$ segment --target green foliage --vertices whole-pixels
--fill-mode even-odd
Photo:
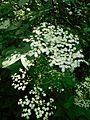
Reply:
[[[19,0],[19,5],[22,6],[26,4],[26,3],[30,1],[28,0]]]
[[[80,85],[77,85],[76,93],[75,104],[79,105],[78,106],[87,108],[90,107],[90,77],[86,77],[84,82],[80,83]]]
[[[88,0],[29,0],[1,0],[0,3],[0,120],[9,120],[13,119],[18,120],[22,120],[21,115],[23,110],[21,106],[17,105],[20,99],[26,104],[29,103],[24,101],[27,94],[29,102],[30,99],[32,103],[31,97],[32,98],[36,96],[28,93],[32,90],[37,89],[41,90],[42,89],[44,93],[37,90],[37,94],[42,98],[39,99],[45,99],[45,103],[46,105],[50,97],[54,99],[53,106],[56,106],[56,109],[53,109],[53,115],[45,120],[90,120],[90,36],[90,12],[89,8],[90,6]],[[78,35],[79,41],[80,44],[76,45],[76,50],[74,53],[82,49],[83,58],[83,62],[80,62],[79,66],[74,67],[74,69],[65,69],[62,73],[62,70],[56,65],[50,66],[49,63],[50,56],[54,54],[52,53],[46,54],[46,52],[39,54],[40,52],[38,49],[38,55],[34,51],[31,57],[29,52],[34,50],[38,47],[35,47],[37,41],[42,38],[41,43],[46,44],[49,49],[55,36],[46,33],[43,35],[43,31],[39,36],[38,34],[38,30],[42,31],[42,29],[37,29],[40,25],[45,22],[49,24],[49,26],[55,26],[54,30],[58,28],[63,28],[64,31],[68,31],[68,36],[71,32],[73,36]],[[33,111],[30,120],[37,120]],[[47,35],[49,42],[47,42],[43,38]],[[31,110],[29,106],[25,106],[27,110]],[[48,113],[52,112],[51,108],[52,108],[50,103],[50,109]],[[60,44],[55,43],[53,47]],[[68,46],[66,42],[64,47]],[[41,109],[46,107],[42,105]],[[64,51],[63,56],[67,53]],[[38,108],[38,104],[36,104],[36,108]],[[52,32],[52,27],[49,33]],[[79,58],[75,58],[76,61]],[[56,36],[58,38],[58,33]],[[48,25],[45,26],[48,28]],[[57,33],[55,30],[54,33]],[[64,34],[61,35],[64,37]],[[31,43],[35,43],[34,45]],[[37,45],[41,45],[40,43]],[[61,48],[58,49],[61,50]],[[45,50],[45,45],[44,48]],[[47,95],[45,96],[42,95]],[[35,32],[36,29],[36,33]]]

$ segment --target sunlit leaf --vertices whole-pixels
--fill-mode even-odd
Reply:
[[[5,59],[6,60],[2,62],[2,67],[4,68],[9,66],[13,64],[19,60],[21,56],[20,54],[10,54],[12,55],[8,57]]]
[[[26,55],[22,55],[21,58],[21,62],[24,67],[28,70],[28,61],[26,57]]]

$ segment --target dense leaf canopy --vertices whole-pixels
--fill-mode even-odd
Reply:
[[[13,0],[1,0],[0,3],[0,120],[27,120],[25,119],[34,120],[90,120],[90,1],[88,0]]]

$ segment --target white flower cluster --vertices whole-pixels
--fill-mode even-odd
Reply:
[[[10,20],[8,19],[6,20],[5,20],[2,22],[0,22],[0,29],[7,29],[10,25]]]
[[[22,19],[24,20],[25,18],[25,11],[21,9],[19,10],[14,11],[14,13],[17,19],[18,18],[19,20]]]
[[[59,66],[60,69],[61,67],[61,71],[64,72],[65,70],[66,69],[75,70],[73,69],[79,66],[80,66],[80,62],[82,62],[84,57],[82,53],[82,50],[81,49],[77,51],[76,46],[79,45],[79,39],[77,35],[74,36],[74,35],[70,33],[69,35],[68,31],[64,31],[63,28],[61,28],[58,26],[56,30],[55,26],[49,24],[44,22],[45,23],[42,23],[40,27],[34,28],[33,33],[34,35],[31,36],[29,41],[26,39],[26,42],[30,42],[31,43],[30,45],[31,49],[28,53],[31,57],[33,54],[36,58],[37,56],[38,58],[39,54],[43,53],[47,55],[49,59],[49,62],[50,66],[54,66],[55,65]],[[24,42],[25,40],[25,39],[23,40]]]
[[[59,87],[54,86],[54,89],[56,89],[56,91],[60,93],[64,91],[66,90],[63,88],[59,89],[61,88]],[[50,92],[54,92],[52,86],[49,86],[48,89],[52,91]]]
[[[80,107],[89,108],[90,106],[90,100],[85,99],[76,97],[75,100],[75,104],[79,106]]]
[[[13,81],[12,85],[14,88],[15,89],[21,90],[24,91],[25,90],[27,85],[31,80],[29,78],[25,79],[26,73],[26,71],[23,71],[20,67],[20,70],[19,70],[22,74],[22,75],[21,77],[19,73],[19,76],[16,72],[15,74],[11,76]]]
[[[43,88],[37,87],[34,85],[33,89],[30,91],[29,90],[29,95],[33,96],[31,98],[30,96],[30,100],[28,96],[26,96],[24,97],[24,101],[21,99],[19,99],[18,104],[19,106],[20,104],[23,109],[21,116],[21,117],[25,117],[26,119],[30,119],[30,115],[31,115],[33,111],[35,114],[37,119],[42,118],[42,120],[48,120],[49,116],[53,115],[53,110],[56,109],[56,106],[53,105],[54,99],[52,98],[46,98],[47,95],[46,94],[42,89]],[[47,100],[48,99],[50,100]]]
[[[75,104],[81,107],[85,107],[86,108],[90,107],[90,97],[89,99],[90,95],[90,78],[87,77],[85,80],[85,82],[84,82],[79,85],[77,85],[76,94],[77,94],[75,98]]]
[[[76,13],[78,15],[82,15],[82,14],[81,11],[82,13],[82,8],[74,7],[76,6],[72,7],[73,8],[73,12],[72,10],[70,7],[70,6],[65,9],[68,11],[69,15],[72,15],[74,11],[74,13]]]

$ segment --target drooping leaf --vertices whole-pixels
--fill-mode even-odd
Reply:
[[[4,68],[9,66],[13,64],[19,60],[21,56],[20,54],[11,54],[10,56],[5,59],[2,63],[2,67]]]
[[[21,58],[21,62],[22,64],[25,68],[26,69],[28,70],[28,61],[26,57],[26,55],[22,55]]]

